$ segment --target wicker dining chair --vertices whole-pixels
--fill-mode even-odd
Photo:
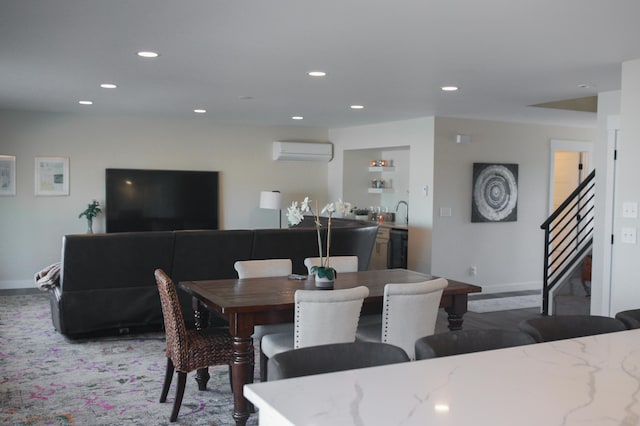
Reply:
[[[167,361],[165,377],[160,402],[165,403],[171,383],[174,371],[177,371],[178,379],[176,394],[170,421],[175,423],[179,412],[185,389],[187,374],[198,369],[218,365],[230,365],[232,358],[232,339],[227,328],[210,328],[203,330],[187,330],[174,283],[162,269],[156,269],[154,273],[160,296],[166,335],[166,351]]]

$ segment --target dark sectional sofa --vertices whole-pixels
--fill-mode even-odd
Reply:
[[[161,329],[163,321],[158,293],[153,273],[156,268],[161,268],[171,276],[175,283],[188,280],[237,278],[233,263],[238,260],[288,258],[292,260],[294,273],[305,274],[304,258],[319,255],[315,228],[299,227],[290,229],[229,230],[171,231],[67,235],[63,237],[60,284],[49,292],[53,325],[57,331],[70,337],[85,335],[97,332],[120,333],[139,328],[150,329]],[[331,232],[331,255],[358,255],[359,270],[367,270],[378,226],[353,221],[337,221]],[[193,323],[191,298],[179,289],[179,294],[185,318],[189,325]]]

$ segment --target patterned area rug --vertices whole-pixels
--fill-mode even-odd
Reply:
[[[158,403],[165,371],[164,333],[156,333],[75,340],[68,340],[56,332],[52,325],[47,294],[0,297],[0,424],[21,425],[168,425],[177,381],[175,376],[166,403]],[[198,391],[194,372],[189,375],[177,425],[232,425],[233,400],[228,379],[228,367],[210,367],[211,378],[206,391]],[[257,413],[248,420],[250,425],[257,425]]]
[[[468,305],[468,311],[478,313],[501,311],[517,309],[521,309],[537,307],[541,307],[541,295],[537,294],[529,295],[509,297],[501,297],[476,300],[469,300]]]

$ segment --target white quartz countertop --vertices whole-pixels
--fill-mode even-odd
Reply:
[[[270,382],[245,385],[244,395],[259,408],[260,426],[276,425],[362,425],[366,426],[417,425],[477,426],[628,425],[640,425],[640,330],[621,332],[434,359]]]

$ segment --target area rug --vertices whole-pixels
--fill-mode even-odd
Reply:
[[[164,353],[165,345],[163,332],[77,340],[68,340],[56,332],[52,325],[47,294],[0,296],[0,424],[17,425],[168,425],[177,379],[172,384],[167,402],[163,404],[158,403],[161,390],[166,360]],[[198,391],[193,372],[189,375],[177,425],[232,425],[233,399],[229,384],[228,367],[210,367],[211,378],[206,391]],[[257,415],[253,414],[249,420],[248,425],[257,425]]]
[[[541,295],[537,294],[532,295],[528,295],[508,297],[500,297],[476,300],[470,300],[468,303],[468,311],[477,313],[481,313],[520,309],[539,307],[541,306]]]

